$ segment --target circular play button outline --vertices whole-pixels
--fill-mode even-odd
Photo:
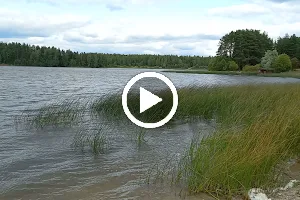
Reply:
[[[145,128],[151,129],[160,127],[170,121],[176,112],[178,105],[178,96],[177,91],[173,83],[165,76],[159,73],[155,72],[143,72],[133,77],[126,85],[123,91],[122,98],[122,103],[123,109],[126,115],[130,120],[131,121],[138,126]],[[130,111],[127,105],[127,99],[128,93],[131,87],[138,81],[143,78],[155,78],[159,79],[165,83],[170,89],[172,93],[173,97],[173,105],[171,110],[167,116],[165,118],[158,122],[154,123],[145,123],[135,118]]]

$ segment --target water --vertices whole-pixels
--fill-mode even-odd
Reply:
[[[36,130],[15,128],[13,117],[18,115],[25,109],[32,109],[60,100],[81,98],[82,99],[91,100],[117,91],[121,91],[127,82],[135,75],[141,72],[154,70],[134,69],[99,69],[65,68],[15,67],[0,67],[0,195],[0,199],[88,199],[175,199],[174,192],[167,187],[147,186],[143,184],[145,172],[156,163],[164,163],[168,158],[181,155],[195,133],[206,134],[214,129],[209,124],[201,123],[177,124],[172,130],[166,127],[148,131],[146,135],[146,143],[139,147],[128,135],[128,130],[121,127],[112,128],[110,135],[113,139],[109,150],[104,155],[94,156],[87,152],[76,151],[70,147],[74,136],[75,128]],[[195,85],[203,86],[247,84],[299,82],[300,80],[289,78],[245,77],[239,76],[203,75],[163,73],[172,80],[176,87]]]

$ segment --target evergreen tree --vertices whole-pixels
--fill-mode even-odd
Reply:
[[[25,44],[15,43],[6,43],[0,42],[0,63],[12,65],[37,66],[54,67],[67,67],[71,66],[90,67],[105,67],[132,66],[168,68],[174,68],[207,67],[212,57],[188,56],[164,55],[136,55],[138,54],[130,55],[114,54],[92,53],[84,53],[73,52],[69,50],[63,50],[53,47],[43,47]]]
[[[287,33],[284,38],[279,37],[277,42],[276,44],[276,48],[279,54],[286,54],[292,58],[296,57],[296,58],[300,59],[300,37],[298,37],[294,34],[291,36],[290,37]]]
[[[241,67],[248,64],[253,65],[260,63],[262,58],[267,50],[271,50],[273,47],[273,42],[264,31],[262,34],[259,30],[252,30],[245,29],[247,30],[241,30],[233,31],[226,35],[221,38],[218,49],[217,54],[219,56],[223,56],[228,57],[232,59]]]

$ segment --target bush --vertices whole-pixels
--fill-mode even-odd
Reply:
[[[246,65],[243,69],[244,72],[257,72],[260,68],[261,67],[260,64],[258,64],[254,66],[250,65]]]
[[[208,70],[211,71],[224,71],[228,69],[228,64],[229,66],[228,59],[228,58],[222,56],[218,56],[218,57],[213,58],[210,63],[208,67]]]
[[[218,71],[224,71],[228,68],[228,64],[225,59],[222,59],[218,62],[216,62],[216,67]]]
[[[294,58],[291,59],[292,67],[292,69],[298,69],[300,67],[300,63],[298,59],[294,57]]]
[[[263,67],[262,66],[261,64],[256,64],[255,67],[259,69]]]
[[[228,66],[228,70],[231,71],[237,71],[239,68],[236,62],[234,61],[230,61]]]
[[[271,68],[273,64],[278,56],[278,54],[277,50],[272,50],[274,51],[269,50],[264,54],[266,55],[262,58],[261,63],[262,68]]]
[[[292,69],[292,63],[289,56],[286,54],[282,54],[278,56],[272,66],[273,69],[274,67],[275,72],[284,72],[288,71]]]
[[[208,70],[210,71],[214,71],[214,67],[216,59],[214,58],[213,57],[210,61],[209,65],[208,66]]]

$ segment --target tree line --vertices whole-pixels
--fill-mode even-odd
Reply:
[[[266,32],[262,32],[259,30],[245,29],[241,30],[232,31],[221,38],[218,45],[217,56],[213,59],[209,65],[210,70],[220,71],[229,70],[237,67],[233,62],[235,62],[240,70],[244,69],[249,70],[257,70],[260,68],[265,68],[272,69],[276,72],[287,71],[293,68],[299,68],[300,52],[300,37],[298,37],[294,34],[290,36],[287,33],[284,37],[280,37],[275,41],[270,38]]]
[[[191,56],[135,54],[128,55],[120,54],[88,53],[81,53],[68,50],[62,50],[58,48],[15,43],[6,43],[0,42],[0,64],[28,66],[63,67],[89,67],[93,68],[114,67],[142,67],[165,68],[203,68],[207,66],[211,70],[231,70],[238,69],[242,70],[246,66],[248,70],[254,65],[253,69],[258,69],[260,64],[269,63],[265,66],[271,66],[270,63],[274,61],[274,55],[271,60],[263,60],[267,51],[276,51],[277,55],[285,54],[289,56],[294,66],[299,67],[300,53],[300,38],[294,34],[290,36],[287,33],[284,37],[280,37],[275,41],[270,38],[267,33],[259,30],[247,29],[232,31],[221,38],[218,45],[218,49],[215,57]]]
[[[57,67],[88,67],[92,68],[113,67],[143,67],[176,68],[201,68],[206,66],[207,67],[212,57],[192,56],[161,55],[144,55],[134,54],[130,55],[116,54],[92,53],[81,53],[68,50],[63,50],[53,47],[38,46],[18,43],[6,43],[0,42],[0,63],[4,64],[20,66],[34,66]]]

